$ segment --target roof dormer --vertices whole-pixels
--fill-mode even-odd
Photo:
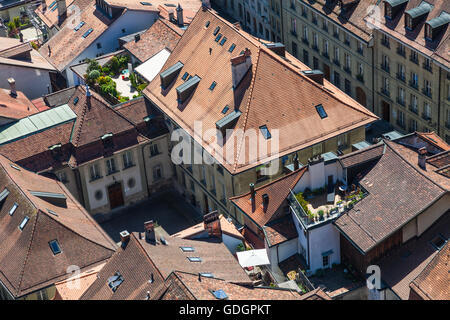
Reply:
[[[405,28],[409,30],[414,30],[418,23],[432,10],[433,6],[428,3],[424,1],[422,1],[419,6],[416,7],[406,11],[405,14]]]
[[[450,21],[450,14],[446,13],[447,12],[442,12],[439,16],[426,22],[425,25],[425,36],[426,40],[432,41],[436,39],[436,38],[440,33],[443,29],[446,29]]]
[[[173,81],[177,76],[184,65],[180,62],[178,62],[161,73],[160,72],[161,86],[163,90],[167,89]]]
[[[410,0],[385,0],[384,3],[384,11],[385,9],[384,16],[389,20],[391,20],[395,18],[398,13],[404,6]]]

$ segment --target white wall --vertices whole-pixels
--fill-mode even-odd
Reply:
[[[312,190],[323,187],[324,186],[326,182],[325,171],[325,166],[323,161],[321,162],[308,167],[309,174],[310,180],[310,189]]]
[[[124,15],[120,17],[95,41],[70,63],[66,68],[67,74],[68,86],[73,86],[75,83],[76,75],[68,67],[79,63],[87,58],[95,58],[98,53],[102,55],[116,51],[119,49],[118,39],[122,37],[148,28],[153,25],[158,16],[157,13],[149,12],[133,11],[129,10]],[[96,44],[101,42],[102,48],[98,49]],[[121,29],[126,29],[124,34]]]
[[[309,238],[310,254],[310,270],[313,272],[320,268],[323,268],[322,261],[322,253],[329,250],[333,250],[333,254],[329,258],[329,266],[331,267],[333,263],[340,264],[340,243],[339,232],[332,223],[327,223],[317,228],[310,230]]]
[[[49,71],[37,69],[16,66],[8,65],[0,65],[0,87],[2,88],[9,89],[10,87],[7,79],[11,77],[16,80],[16,89],[23,92],[28,98],[32,100],[43,96],[48,94],[48,86],[50,86],[50,93],[52,92]]]
[[[90,166],[93,164],[87,164],[82,167],[83,174],[87,191],[90,210],[93,210],[109,204],[108,195],[108,186],[114,184],[113,175],[115,180],[122,183],[122,188],[125,202],[127,197],[131,196],[142,191],[142,185],[140,169],[138,160],[138,156],[136,153],[136,149],[133,150],[131,150],[133,154],[133,161],[135,166],[123,170],[123,161],[121,156],[115,156],[116,169],[119,170],[117,173],[107,176],[106,160],[110,158],[106,158],[96,162],[99,165],[103,178],[90,182]],[[103,192],[103,196],[99,201],[95,197],[96,190],[100,190]],[[128,188],[128,180],[133,177],[135,180],[135,184],[133,188]]]

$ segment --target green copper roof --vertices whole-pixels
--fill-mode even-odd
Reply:
[[[395,7],[401,4],[403,4],[409,1],[410,0],[385,0],[385,2],[386,2],[392,6],[393,7]]]
[[[446,13],[447,12],[442,12],[441,15],[433,19],[428,21],[427,24],[429,24],[432,28],[436,28],[449,23],[450,21],[450,14]]]
[[[26,137],[36,133],[50,128],[76,119],[76,115],[67,104],[38,113],[22,119],[12,124],[8,124],[0,127],[0,145],[8,143],[18,139]]]
[[[413,19],[423,15],[430,12],[432,10],[433,6],[428,3],[424,1],[422,1],[422,3],[417,7],[411,9],[405,12],[406,13],[410,15]]]

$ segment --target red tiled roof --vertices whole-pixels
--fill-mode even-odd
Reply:
[[[230,198],[233,204],[237,206],[244,213],[261,227],[265,225],[269,222],[280,217],[280,207],[287,197],[289,193],[295,186],[306,171],[308,167],[305,167],[288,174],[269,183],[255,189],[255,204],[253,208],[250,193],[250,191],[242,195]],[[269,203],[266,211],[264,213],[262,195],[265,194],[269,195]]]
[[[39,112],[39,109],[28,99],[24,93],[17,91],[17,95],[14,97],[10,95],[10,90],[0,88],[0,117],[17,120],[24,118],[35,113]]]
[[[380,143],[348,154],[339,157],[339,161],[344,168],[348,168],[357,165],[380,158],[383,154],[385,148],[383,143]]]
[[[184,65],[178,76],[166,90],[162,91],[159,77],[155,78],[144,91],[146,96],[199,143],[222,164],[231,174],[236,174],[284,155],[310,146],[375,121],[377,117],[372,113],[325,80],[324,87],[304,75],[298,63],[287,61],[276,54],[263,44],[223,19],[210,10],[199,10],[191,24],[185,32],[162,69],[164,71],[180,61]],[[232,154],[226,154],[227,142],[224,148],[212,141],[194,134],[194,121],[202,121],[203,132],[210,129],[216,130],[216,122],[224,117],[222,111],[227,104],[231,113],[235,108],[242,112],[228,141],[237,142],[237,147],[232,149]],[[269,131],[279,130],[279,151],[276,155],[260,157],[250,151],[248,145],[243,144],[245,137],[239,135],[240,128],[245,131],[254,130],[258,135],[262,125],[266,125]],[[230,59],[237,56],[248,47],[251,53],[252,66],[238,86],[233,90]],[[182,77],[187,72],[202,78],[195,90],[184,104],[178,104],[176,88],[184,83]],[[219,27],[221,36],[226,37],[226,43],[221,45],[216,42],[212,31]],[[327,115],[326,119],[321,119],[315,107],[321,103]],[[231,54],[228,50],[233,43],[237,46]],[[208,89],[214,80],[216,84],[214,90]],[[272,141],[268,140],[268,151]],[[286,58],[294,59],[286,54]],[[210,24],[206,28],[207,20]]]
[[[9,192],[0,210],[0,280],[15,297],[20,297],[65,279],[71,275],[67,273],[67,268],[72,265],[80,266],[81,272],[93,267],[109,258],[115,252],[115,244],[77,201],[73,197],[62,183],[33,173],[17,166],[13,169],[11,161],[0,155],[0,191],[6,188]],[[65,205],[60,205],[44,200],[30,191],[54,193],[65,197]],[[61,249],[60,253],[54,255],[49,245],[51,240],[57,240]],[[21,231],[18,227],[26,217],[30,219]],[[11,216],[9,212],[15,202],[19,205]]]
[[[124,48],[142,62],[146,61],[154,55],[161,51],[162,49],[166,48],[172,51],[181,37],[183,30],[160,18],[146,31],[140,36],[140,40],[137,42],[134,40],[129,42],[124,45]]]
[[[155,300],[159,299],[166,288],[163,277],[155,265],[143,249],[133,233],[131,236],[125,248],[121,247],[117,249],[116,253],[112,256],[97,276],[97,280],[90,286],[82,296],[81,300]],[[114,293],[108,284],[108,278],[112,277],[117,271],[123,276],[123,281]],[[150,292],[150,297],[147,298],[147,292]],[[153,275],[153,282],[150,281]]]
[[[421,132],[416,132],[416,133],[418,136],[444,151],[449,151],[450,149],[450,145],[448,144],[440,137],[433,131],[434,132],[427,132],[429,133]]]
[[[424,209],[442,197],[447,191],[435,181],[431,179],[414,163],[403,157],[397,150],[407,148],[393,142],[385,141],[386,147],[385,153],[377,163],[360,181],[361,186],[368,191],[368,196],[355,204],[353,209],[342,215],[335,221],[335,225],[363,252],[367,252],[418,214]]]
[[[269,223],[265,226],[263,228],[265,234],[265,238],[270,248],[271,247],[280,244],[287,241],[299,237],[291,215],[286,215],[285,217]]]

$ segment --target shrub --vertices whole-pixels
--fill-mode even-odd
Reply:
[[[118,58],[116,57],[114,57],[108,62],[107,67],[110,68],[111,72],[113,72],[115,74],[119,73],[120,65]]]
[[[147,87],[148,83],[142,83],[144,84],[140,84],[137,88],[138,92],[141,92]]]
[[[89,72],[88,77],[89,80],[95,80],[99,78],[101,74],[100,73],[98,70],[91,70],[93,71]]]
[[[21,24],[20,19],[19,17],[15,17],[14,19],[13,17],[13,22],[15,27],[18,28],[20,28]]]
[[[312,212],[309,209],[307,205],[308,205],[308,203],[304,198],[302,193],[301,192],[296,195],[296,198],[300,205],[308,216],[308,217],[312,219],[314,216]]]
[[[321,218],[324,214],[324,211],[323,210],[319,210],[318,213],[318,214]]]
[[[111,71],[110,70],[108,67],[103,67],[102,70],[102,72],[106,75],[110,74]]]
[[[241,251],[245,251],[245,247],[243,243],[241,243],[236,247],[236,251],[241,252]]]
[[[120,97],[119,101],[122,102],[120,103],[126,102],[130,100],[129,97]]]
[[[101,68],[99,64],[96,60],[87,59],[86,63],[87,62],[88,62],[87,73],[89,74],[91,71],[96,70],[100,72],[101,70]]]
[[[38,50],[39,48],[37,44],[33,41],[30,42],[30,43],[33,49]]]

